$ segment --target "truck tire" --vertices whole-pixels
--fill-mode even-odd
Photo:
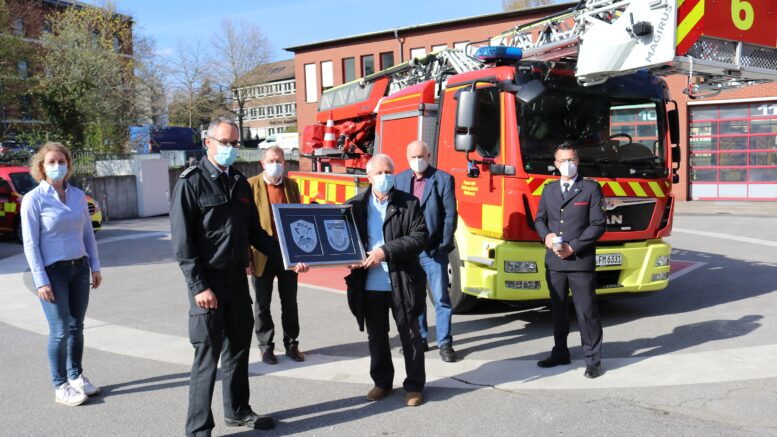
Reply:
[[[461,282],[461,261],[459,257],[458,247],[448,254],[449,260],[448,268],[449,288],[449,295],[453,312],[458,314],[466,312],[470,310],[474,307],[477,297],[462,293]]]

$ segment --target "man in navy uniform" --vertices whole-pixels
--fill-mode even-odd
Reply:
[[[577,167],[579,161],[577,152],[571,143],[563,143],[555,149],[555,165],[561,173],[560,180],[547,184],[543,190],[535,221],[536,230],[547,248],[545,261],[546,277],[550,292],[555,344],[549,357],[538,362],[538,366],[545,368],[571,363],[567,342],[569,330],[568,298],[570,288],[577,316],[586,366],[584,375],[589,378],[596,378],[604,373],[601,360],[602,327],[595,298],[596,241],[605,233],[605,220],[602,191],[598,183],[584,179],[578,174]]]

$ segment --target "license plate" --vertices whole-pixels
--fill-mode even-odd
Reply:
[[[596,264],[598,267],[617,266],[622,265],[622,254],[618,253],[612,254],[601,254],[596,256]]]

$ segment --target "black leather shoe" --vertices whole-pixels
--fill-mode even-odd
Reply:
[[[286,355],[294,361],[299,362],[305,361],[304,360],[304,354],[301,352],[296,344],[293,344],[286,349]]]
[[[605,373],[605,370],[601,364],[600,362],[599,364],[598,364],[594,366],[590,365],[586,366],[586,370],[585,371],[584,376],[591,379],[597,378]]]
[[[542,368],[549,368],[554,367],[560,365],[570,365],[571,361],[569,356],[565,357],[555,357],[552,355],[544,359],[537,362],[537,365]]]
[[[456,354],[451,344],[443,344],[440,348],[439,353],[443,362],[455,362],[457,358]]]
[[[275,421],[270,415],[259,415],[251,411],[251,412],[239,419],[225,419],[225,425],[232,427],[244,426],[252,429],[267,430],[275,428]]]
[[[266,364],[274,365],[277,364],[277,359],[272,349],[266,349],[262,354],[262,362]]]

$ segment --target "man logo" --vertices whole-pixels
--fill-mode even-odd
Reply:
[[[613,214],[607,216],[607,224],[610,225],[616,225],[614,224],[622,225],[623,223],[623,215],[617,215]]]
[[[341,252],[348,249],[350,241],[347,225],[345,220],[324,220],[324,225],[327,235],[328,242],[333,249]]]
[[[298,220],[290,224],[290,226],[294,243],[302,250],[307,253],[311,253],[316,247],[318,243],[314,224],[303,220]]]

